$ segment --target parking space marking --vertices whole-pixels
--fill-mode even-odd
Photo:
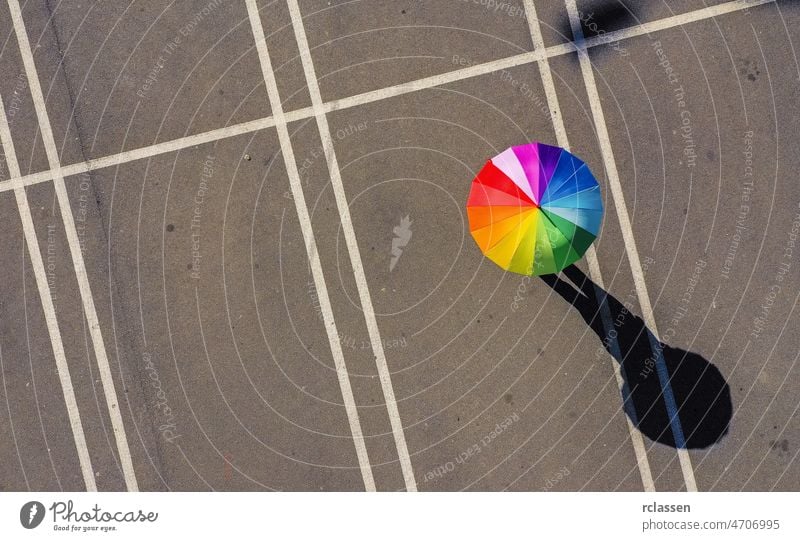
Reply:
[[[406,487],[407,491],[416,491],[417,487],[395,396],[380,334],[353,225],[330,130],[306,34],[297,0],[288,0],[289,11],[302,62],[316,120],[323,145],[323,149],[331,178],[331,185],[334,193],[353,272],[355,278],[376,364]]]
[[[13,24],[36,112],[40,131],[50,167],[54,174],[53,181],[63,223],[82,300],[83,310],[87,321],[113,431],[126,485],[128,491],[139,491],[112,375],[100,327],[77,232],[55,142],[31,48],[18,0],[8,0]]]
[[[600,308],[601,319],[606,335],[610,337],[610,332],[614,327],[606,296],[605,285],[601,273],[595,248],[593,244],[586,253],[586,257],[591,277],[594,283],[596,299]],[[656,491],[642,434],[628,415],[627,412],[623,412],[631,439],[644,489],[647,493]],[[623,359],[616,335],[610,345],[614,351],[613,365],[615,376],[623,401],[623,409],[630,396],[630,389],[622,374],[621,365],[616,359]]]
[[[538,63],[552,122],[555,132],[558,145],[570,151],[570,145],[548,59],[543,57]],[[632,444],[644,490],[648,492],[656,491],[642,435],[625,412],[623,413]],[[607,336],[613,327],[609,308],[604,293],[605,288],[594,244],[587,249],[586,256],[591,278],[595,285],[595,289],[601,288],[603,292],[596,291],[601,312],[601,320]],[[524,0],[524,5],[532,39],[535,50],[544,48],[544,40],[533,0]],[[624,403],[628,395],[627,386],[621,372],[620,363],[611,358],[616,381]],[[614,337],[610,346],[619,352],[618,339]],[[621,359],[621,354],[616,357]]]
[[[58,324],[50,289],[26,193],[24,187],[17,187],[14,192],[20,215],[25,241],[31,261],[49,335],[73,436],[85,485],[87,491],[97,491],[96,482],[78,406]],[[8,169],[11,175],[19,175],[20,171],[2,98],[0,96],[0,140]]]
[[[246,0],[248,14],[275,123],[291,189],[301,227],[319,303],[323,318],[349,423],[364,484],[367,491],[375,491],[376,489],[354,397],[336,326],[308,209],[287,126],[287,120],[283,112],[277,82],[275,78],[257,5],[254,0]]]
[[[569,149],[568,138],[561,111],[549,63],[549,58],[545,56],[538,61],[538,65],[547,101],[551,119],[555,132],[557,142],[565,149]],[[533,0],[524,0],[524,7],[531,37],[534,47],[534,51],[546,49],[542,32],[537,13],[534,5]]]
[[[263,118],[176,139],[99,158],[96,158],[62,167],[60,172],[64,178],[99,169],[118,166],[126,163],[149,158],[238,136],[263,130],[275,126],[274,118],[270,116]],[[42,171],[42,172],[26,175],[19,178],[6,181],[13,184],[8,186],[0,185],[0,191],[6,191],[15,187],[36,184],[52,180],[54,176],[52,171]]]
[[[610,139],[588,51],[579,47],[578,54],[581,69],[596,131],[625,247],[644,321],[651,332],[648,334],[653,352],[656,357],[656,370],[661,384],[664,400],[670,419],[670,423],[687,491],[696,491],[697,487],[691,462],[685,443],[678,412],[658,338],[658,332],[638,252]],[[580,44],[584,41],[580,18],[575,0],[565,0],[572,30],[575,41]]]
[[[574,43],[570,42],[520,54],[384,88],[330,101],[322,104],[326,113],[362,105],[393,97],[503,70],[575,52],[577,48]],[[275,126],[275,119],[271,116],[258,119],[112,155],[64,166],[61,170],[63,176],[67,177],[105,167],[110,167],[244,134]],[[733,0],[729,2],[607,33],[584,39],[583,48],[587,49],[651,33],[774,2],[776,0]],[[55,171],[49,170],[25,175],[0,182],[0,192],[9,191],[18,186],[26,186],[54,180]],[[314,117],[313,107],[306,107],[282,114],[287,123]]]
[[[326,113],[430,88],[535,62],[545,59],[577,52],[579,48],[572,41],[542,49],[511,56],[506,58],[495,60],[397,85],[327,102],[325,106]],[[726,3],[708,7],[623,29],[593,36],[584,40],[581,49],[587,49],[671,28],[754,7],[775,2],[775,0],[733,0]]]

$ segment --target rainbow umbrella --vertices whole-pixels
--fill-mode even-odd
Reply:
[[[535,142],[530,144],[510,148],[487,162],[473,181],[467,205],[467,209],[471,234],[483,253],[503,269],[526,275],[539,275],[556,273],[581,258],[598,234],[603,214],[602,200],[599,185],[586,164],[564,149]]]

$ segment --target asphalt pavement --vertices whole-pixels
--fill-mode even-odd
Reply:
[[[800,339],[798,329],[800,201],[797,191],[800,69],[794,47],[800,8],[794,1],[427,1],[217,0],[116,3],[8,1],[0,4],[0,92],[14,152],[4,143],[0,168],[0,374],[0,491],[82,491],[92,487],[105,491],[363,491],[564,491],[799,490],[800,486]],[[469,234],[465,206],[471,181],[489,157],[531,140],[556,145],[564,135],[600,182],[606,214],[593,253],[559,283],[505,272],[483,256]],[[656,389],[643,336],[665,347],[671,387],[683,408],[676,421],[652,425],[635,418],[666,408],[662,395],[626,397],[626,382]],[[618,322],[622,357],[611,351],[599,316],[602,297]],[[682,424],[688,444],[676,449],[673,423]],[[585,295],[570,299],[565,285]]]

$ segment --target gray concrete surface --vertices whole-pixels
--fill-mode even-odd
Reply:
[[[557,142],[538,65],[527,63],[333,111],[327,117],[418,490],[640,491],[644,486],[610,356],[582,315],[544,282],[504,272],[482,256],[469,235],[464,207],[472,178],[488,157],[527,141]],[[66,184],[140,490],[364,490],[364,484],[278,135],[271,126],[225,134],[200,144],[67,176]],[[727,433],[717,444],[688,452],[699,490],[796,490],[800,487],[798,399],[798,255],[797,134],[799,69],[794,52],[800,9],[783,0],[590,49],[598,90],[658,331],[667,344],[700,354],[717,367],[730,387],[734,413]],[[22,10],[62,165],[71,165],[272,116],[245,1],[139,2],[117,6],[64,1],[24,3]],[[522,1],[303,1],[299,4],[323,101],[339,99],[534,51]],[[337,204],[287,3],[257,1],[284,112],[304,111],[287,124],[376,487],[387,492],[407,489]],[[0,192],[2,275],[0,286],[0,490],[84,490],[85,486],[13,192]],[[126,489],[54,184],[47,175],[26,187],[99,490]],[[592,168],[603,189],[606,214],[596,247],[606,291],[642,315],[635,282],[578,58],[574,52],[549,59],[572,150]],[[8,6],[0,3],[0,89],[23,176],[50,170]],[[578,2],[587,38],[724,2],[591,2]],[[657,490],[686,489],[676,449],[644,436],[645,455]],[[535,0],[546,47],[572,40],[564,3]],[[407,216],[411,233],[393,254],[395,231]],[[1,181],[10,179],[4,159]]]

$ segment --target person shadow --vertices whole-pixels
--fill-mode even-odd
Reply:
[[[605,348],[619,364],[622,377],[623,409],[636,427],[651,440],[677,448],[697,449],[705,448],[718,442],[727,434],[733,411],[729,386],[720,371],[701,355],[661,343],[643,321],[618,300],[593,282],[577,266],[571,265],[561,272],[572,284],[553,274],[539,277],[565,300],[577,309],[585,321],[601,340]]]

